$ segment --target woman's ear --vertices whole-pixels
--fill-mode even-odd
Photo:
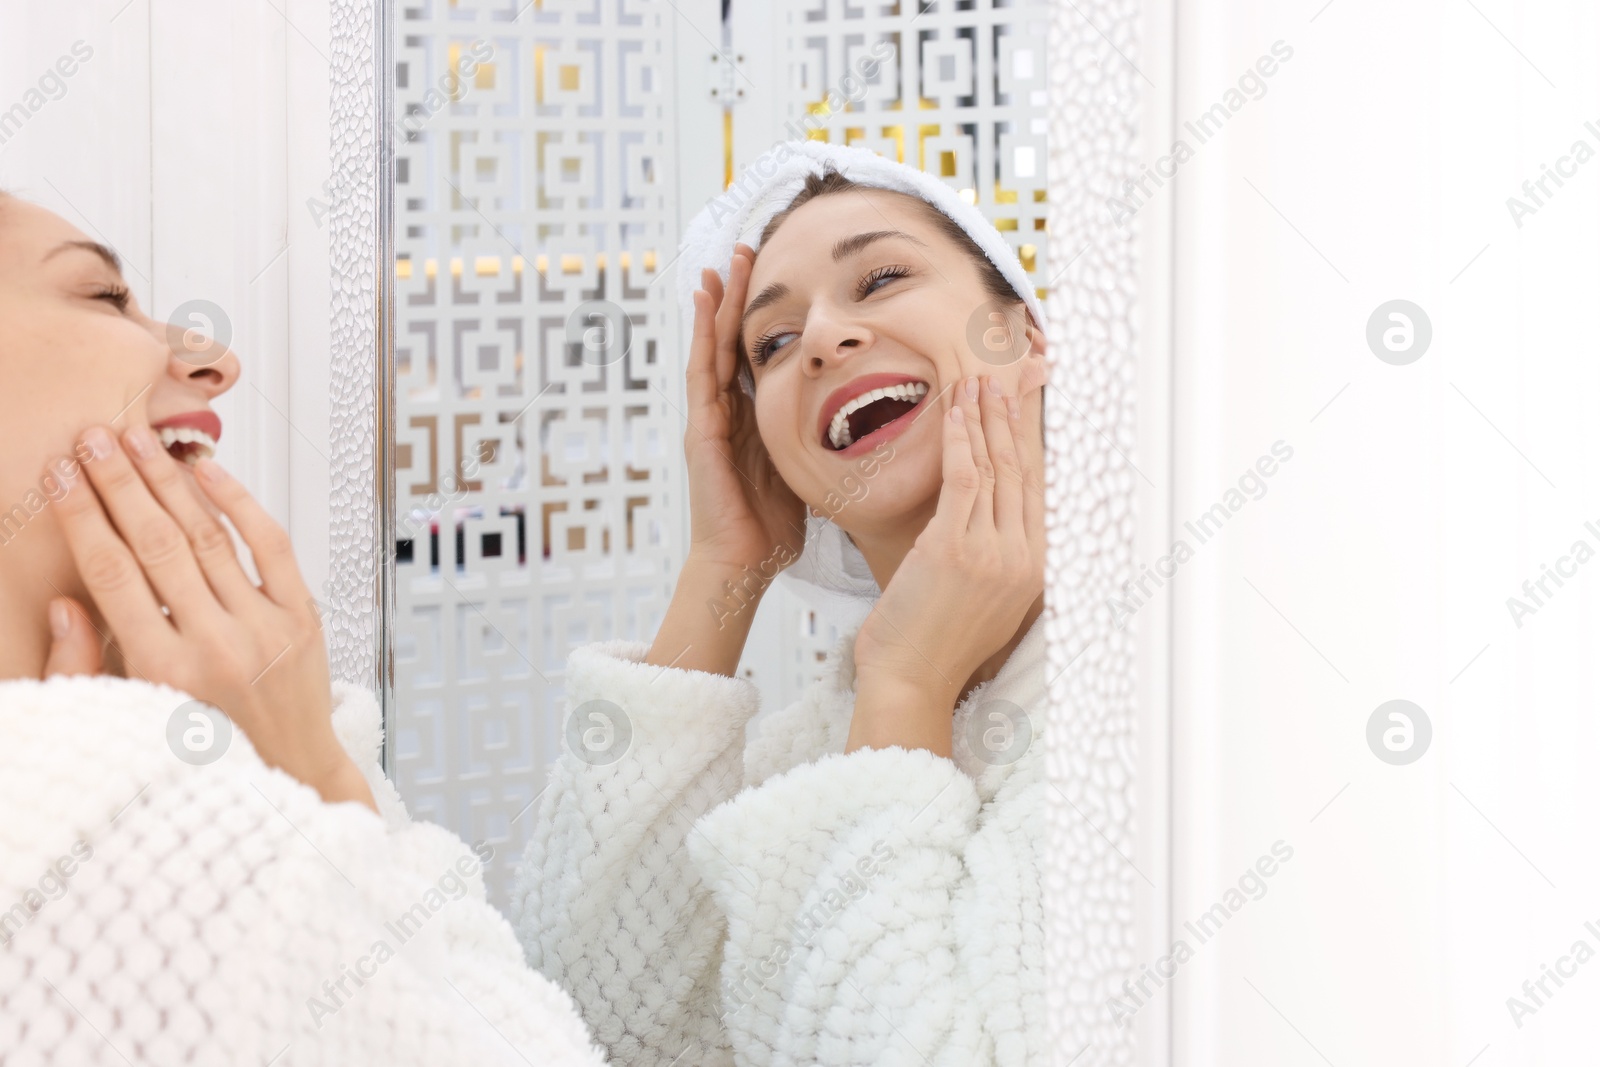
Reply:
[[[1025,326],[1027,341],[1027,348],[1019,361],[1018,394],[1024,395],[1034,388],[1042,388],[1049,378],[1050,368],[1046,337],[1042,329],[1035,325],[1030,319]]]

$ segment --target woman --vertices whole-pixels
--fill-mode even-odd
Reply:
[[[210,457],[222,428],[208,404],[237,381],[240,364],[230,351],[195,356],[137,308],[112,253],[45,209],[0,194],[0,423],[7,431],[0,459],[0,747],[0,1059],[9,1064],[393,1064],[603,1062],[565,995],[526,969],[509,926],[484,900],[479,868],[484,855],[437,827],[413,823],[375,764],[382,730],[371,695],[331,684],[318,617],[282,531]],[[242,569],[219,516],[230,519],[254,554],[260,587]],[[112,669],[129,677],[100,674],[104,640]]]
[[[632,1064],[1035,1064],[1045,1059],[1041,869],[1043,670],[1042,386],[1047,375],[1038,306],[1025,272],[985,218],[937,180],[860,150],[801,141],[788,149],[762,189],[734,188],[690,226],[683,263],[729,263],[726,289],[717,270],[702,270],[687,377],[691,550],[654,643],[602,641],[572,651],[565,683],[577,730],[597,743],[572,746],[553,767],[513,898],[514,919],[531,964],[564,986],[616,1061]],[[745,738],[759,701],[754,685],[734,675],[765,577],[802,553],[805,503],[833,514],[883,591],[862,626],[836,646],[819,682]],[[866,491],[837,506],[841,481],[864,474]],[[756,231],[759,254],[733,237]]]

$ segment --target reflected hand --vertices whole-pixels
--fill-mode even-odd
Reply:
[[[220,709],[245,732],[263,761],[314,787],[326,801],[357,800],[376,810],[370,789],[333,732],[330,673],[319,613],[298,569],[286,534],[236,480],[210,459],[199,461],[193,483],[148,427],[135,426],[123,437],[124,451],[107,428],[93,427],[82,438],[93,454],[61,498],[59,515],[76,567],[132,674],[173,687]],[[258,588],[248,577],[220,518],[226,515],[251,551],[263,582]],[[78,669],[89,665],[87,656],[63,648],[60,662]]]
[[[1042,355],[1024,364],[1016,417],[1009,416],[1007,398],[995,394],[984,376],[979,401],[968,399],[966,378],[954,384],[951,406],[964,416],[959,424],[945,412],[943,481],[935,515],[919,535],[858,632],[855,643],[856,673],[871,683],[925,693],[939,710],[942,738],[949,739],[949,715],[971,674],[1011,639],[1043,589],[1045,553],[1042,412],[1046,365]],[[881,724],[852,719],[851,746],[893,744]],[[879,710],[857,704],[857,719]]]
[[[702,271],[702,289],[694,293],[695,322],[687,371],[688,425],[683,439],[688,470],[691,519],[691,555],[735,570],[747,566],[756,571],[769,564],[771,574],[797,560],[805,538],[805,507],[778,472],[760,436],[752,400],[744,394],[737,381],[739,325],[755,252],[742,243],[734,251],[726,294],[715,270]]]

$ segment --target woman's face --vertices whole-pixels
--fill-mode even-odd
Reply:
[[[60,489],[43,477],[45,465],[58,457],[74,456],[76,437],[93,424],[109,425],[117,434],[141,422],[158,430],[176,458],[204,455],[220,434],[220,422],[210,410],[210,400],[230,388],[240,375],[237,357],[225,348],[186,347],[181,332],[146,316],[129,293],[112,254],[55,214],[25,201],[0,196],[0,383],[0,424],[6,431],[0,458],[0,569],[19,542],[56,563],[66,559],[47,501]]]
[[[1044,359],[1038,334],[1018,336],[998,353],[993,343],[997,305],[986,293],[973,258],[930,223],[916,199],[882,189],[816,196],[790,214],[758,252],[751,272],[741,338],[751,361],[757,421],[762,438],[781,476],[801,499],[821,509],[852,534],[869,533],[934,510],[941,485],[944,416],[953,404],[952,388],[969,376],[994,376],[1015,396],[1026,363]],[[928,385],[920,407],[883,429],[837,451],[830,433],[841,387],[850,395],[883,374]],[[1012,324],[1027,321],[1020,298],[1010,306]],[[865,408],[863,432],[877,420]]]

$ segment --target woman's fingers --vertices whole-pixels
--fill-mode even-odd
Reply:
[[[103,672],[102,639],[80,606],[70,598],[54,598],[49,603],[48,614],[52,640],[43,675],[46,679],[58,675],[96,675]]]
[[[147,427],[137,426],[124,433],[123,442],[138,471],[158,501],[183,531],[211,589],[229,613],[237,615],[245,613],[262,602],[259,592],[240,563],[231,537],[218,519],[208,512],[194,492],[179,463],[162,447],[154,432]]]
[[[195,465],[197,479],[206,494],[223,512],[238,531],[250,550],[263,584],[261,590],[280,607],[295,612],[311,611],[312,597],[299,570],[288,535],[254,499],[241,483],[231,477],[221,465],[210,459],[202,459]]]
[[[197,561],[185,533],[165,507],[153,496],[143,477],[106,427],[97,425],[82,436],[96,458],[84,467],[102,504],[157,595],[165,603],[178,629],[218,626],[223,612]]]
[[[687,370],[687,398],[691,412],[702,411],[715,402],[717,387],[715,375],[715,304],[708,292],[697,290],[693,295],[695,315],[689,360]]]
[[[176,643],[178,635],[161,608],[137,560],[112,525],[94,489],[80,473],[71,481],[61,481],[66,490],[57,503],[60,525],[82,581],[109,626],[123,644],[122,655],[128,665],[137,671],[139,662],[159,662]]]
[[[994,472],[993,511],[992,518],[993,526],[1003,537],[1024,537],[1023,501],[1024,489],[1015,431],[1020,428],[1010,414],[1010,407],[1017,399],[1003,394],[998,376],[990,375],[984,385],[981,404],[988,455]]]
[[[735,379],[740,324],[752,262],[740,249],[745,246],[737,246],[730,263],[728,287],[722,298],[717,317],[717,367],[718,381],[730,389]]]
[[[995,473],[990,456],[984,428],[983,400],[982,393],[984,387],[979,376],[966,378],[961,385],[958,401],[962,406],[964,420],[971,445],[971,459],[978,476],[979,484],[967,528],[968,532],[977,533],[995,530],[994,503]]]
[[[943,420],[943,442],[942,485],[934,518],[929,525],[937,524],[940,531],[949,531],[957,540],[965,534],[978,494],[981,481],[973,461],[973,446],[971,440],[964,381],[958,380],[953,387],[950,409]]]

